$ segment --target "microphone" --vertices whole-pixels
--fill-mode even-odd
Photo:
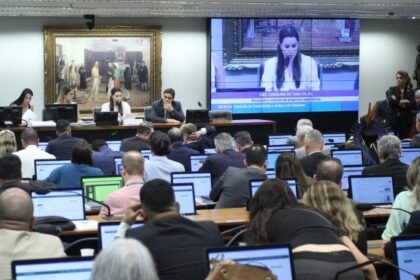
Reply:
[[[373,261],[376,262],[382,263],[391,267],[395,270],[404,272],[405,273],[411,275],[409,276],[413,276],[414,279],[419,280],[420,280],[420,274],[416,274],[412,272],[398,266],[393,263],[386,260],[380,257],[376,256],[369,256],[368,258]]]
[[[202,107],[202,104],[199,100],[197,103],[200,108]]]
[[[356,209],[362,211],[369,211],[376,208],[379,209],[384,209],[397,210],[402,211],[410,215],[413,213],[401,208],[387,207],[378,206],[370,203],[359,203],[357,204],[356,205]]]
[[[66,191],[66,192],[75,194],[84,198],[87,200],[92,201],[100,205],[105,207],[107,209],[107,213],[104,218],[106,220],[111,220],[113,219],[113,215],[111,214],[111,210],[110,206],[104,203],[92,198],[85,195],[82,195],[79,193],[71,191]]]

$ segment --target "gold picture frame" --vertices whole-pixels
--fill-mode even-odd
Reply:
[[[45,105],[57,102],[61,91],[66,86],[74,87],[76,94],[75,100],[79,106],[79,111],[83,113],[90,113],[94,109],[109,101],[110,87],[120,87],[123,92],[123,97],[130,105],[133,112],[143,112],[143,108],[161,97],[161,28],[157,26],[99,26],[90,31],[86,27],[70,26],[44,26],[44,85],[45,89],[44,98]]]

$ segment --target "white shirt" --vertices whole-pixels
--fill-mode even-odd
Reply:
[[[34,163],[35,159],[53,159],[57,158],[55,156],[44,151],[39,149],[36,145],[30,145],[26,147],[26,148],[19,151],[12,153],[19,157],[22,163],[22,167],[21,169],[23,178],[32,178],[35,173],[34,170]]]
[[[304,90],[320,90],[320,81],[318,76],[318,72],[317,65],[313,58],[310,57],[303,54],[301,54],[301,73],[300,86],[301,87],[297,88],[293,79],[293,74],[289,74],[289,70],[285,69],[284,77],[284,81],[280,89],[277,88],[276,81],[276,73],[278,57],[274,57],[267,60],[264,64],[264,72],[261,79],[261,87],[264,87],[266,91],[275,91]]]
[[[122,106],[123,112],[122,117],[124,118],[126,115],[131,114],[131,108],[129,104],[127,102],[123,101],[122,102]],[[101,112],[109,112],[110,110],[110,102],[109,102],[102,104]],[[118,107],[114,106],[114,112],[118,112]],[[120,115],[119,118],[120,120]]]

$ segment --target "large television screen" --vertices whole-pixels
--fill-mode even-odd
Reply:
[[[353,112],[358,111],[359,90],[358,92],[360,25],[359,19],[296,19],[228,18],[228,19],[210,19],[211,34],[210,47],[211,52],[209,77],[210,87],[210,110],[230,110],[233,114],[323,112]]]

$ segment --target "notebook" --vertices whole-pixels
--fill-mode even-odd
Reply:
[[[81,185],[83,188],[87,197],[96,200],[103,202],[108,195],[112,192],[117,190],[123,186],[123,180],[121,176],[105,176],[85,176],[81,177]]]
[[[254,179],[249,181],[250,193],[250,198],[252,198],[255,194],[259,188],[265,180],[263,179]],[[286,182],[294,195],[297,199],[298,192],[297,185],[297,180],[294,178],[283,178],[282,180]]]
[[[268,144],[269,146],[278,145],[285,145],[289,144],[288,141],[291,136],[292,138],[292,135],[268,135]]]
[[[196,215],[195,198],[194,191],[194,187],[193,183],[181,183],[179,184],[172,184],[172,187],[174,191],[175,199],[178,202],[180,206],[180,214],[183,215]]]
[[[362,172],[365,167],[366,166],[360,165],[356,165],[352,166],[350,165],[346,165],[348,166],[343,166],[342,186],[342,190],[347,191],[349,187],[349,176],[354,175],[362,175]]]
[[[12,267],[12,279],[19,280],[53,280],[60,279],[64,280],[69,279],[90,279],[92,269],[94,261],[94,257],[67,257],[65,258],[39,259],[33,260],[26,260],[12,261],[11,265]]]
[[[210,121],[209,110],[207,109],[196,109],[192,110],[186,110],[186,123],[192,123],[196,124],[205,123],[209,123]]]
[[[272,146],[274,145],[270,145],[268,146],[267,147],[267,152],[280,152],[289,151],[293,151],[295,147],[292,145],[280,145]]]
[[[420,148],[403,148],[402,151],[401,155],[400,160],[401,161],[409,165],[410,165],[413,160],[420,155]]]
[[[420,274],[420,235],[416,234],[417,235],[406,235],[393,237],[391,240],[394,246],[394,260],[396,265],[401,268],[409,272],[416,274]],[[413,276],[401,270],[396,270],[396,279],[403,280],[408,280],[415,279]]]
[[[360,203],[368,203],[376,205],[383,205],[392,204],[394,200],[394,194],[393,181],[392,176],[378,175],[354,175],[349,177],[349,183],[348,196],[354,200]]]
[[[121,141],[122,140],[114,140],[110,141],[106,141],[107,144],[111,150],[116,151],[120,151]]]
[[[345,133],[329,133],[327,134],[323,134],[324,142],[324,144],[337,144],[344,143],[346,142],[346,138]]]
[[[212,185],[211,174],[210,172],[175,172],[171,174],[171,184],[188,183],[193,183],[195,196],[199,197],[208,198],[211,190]]]
[[[206,255],[207,265],[210,271],[213,267],[213,266],[223,260],[232,260],[241,264],[250,264],[269,268],[277,277],[278,279],[285,280],[290,280],[295,279],[294,272],[292,252],[289,244],[271,244],[269,245],[264,245],[242,246],[232,247],[210,248],[206,249]]]
[[[276,174],[275,169],[266,169],[265,173],[268,179],[274,179],[276,178]]]
[[[359,149],[353,149],[351,150],[331,150],[331,156],[340,160],[343,166],[350,165],[361,165],[363,164],[362,155],[362,151]]]
[[[109,246],[114,239],[120,224],[120,222],[107,222],[105,223],[100,223],[99,222],[98,227],[99,247],[98,245],[99,250],[105,249],[105,248]],[[144,225],[144,221],[136,221],[135,223],[131,225],[131,228],[134,228],[139,227]]]
[[[190,155],[191,172],[192,171],[198,171],[201,166],[202,166],[204,162],[207,158],[208,155],[206,154],[202,155]]]
[[[71,163],[71,161],[70,160],[66,160],[46,159],[37,159],[34,161],[35,175],[37,180],[43,180],[47,178],[53,170],[66,164]]]

